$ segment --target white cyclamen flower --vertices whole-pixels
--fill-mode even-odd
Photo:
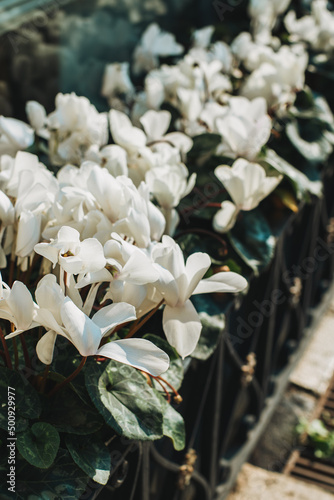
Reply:
[[[156,23],[151,23],[143,34],[141,39],[134,52],[134,63],[133,70],[136,75],[144,71],[149,71],[157,67],[159,63],[159,56],[175,56],[183,53],[184,49],[181,45],[177,43],[173,34],[162,31]]]
[[[103,338],[111,334],[117,326],[136,319],[134,307],[126,303],[117,303],[101,308],[91,319],[78,308],[69,297],[65,297],[54,276],[48,274],[40,281],[36,290],[36,299],[39,307],[36,313],[36,321],[47,329],[47,333],[42,336],[37,345],[37,355],[43,363],[50,364],[53,358],[54,345],[58,334],[67,338],[77,349],[82,356],[101,356],[115,360],[147,372],[155,376],[159,375],[168,369],[169,363],[168,355],[152,343],[144,339],[127,339],[108,342],[99,347]]]
[[[237,159],[231,167],[223,165],[217,167],[214,172],[216,176],[222,183],[228,192],[232,199],[233,203],[226,201],[222,203],[222,208],[214,216],[213,224],[216,231],[221,232],[226,232],[234,225],[238,212],[241,210],[249,211],[257,207],[259,203],[273,191],[281,181],[283,177],[281,175],[275,176],[267,176],[263,167],[255,163],[252,163],[244,159]]]
[[[160,280],[155,285],[166,303],[163,313],[163,328],[168,341],[183,358],[192,353],[196,346],[201,333],[202,327],[198,313],[189,299],[191,295],[216,292],[235,293],[244,290],[247,286],[247,281],[241,275],[231,272],[224,272],[218,273],[207,279],[202,279],[211,264],[211,260],[208,254],[198,252],[190,255],[185,263],[182,251],[172,238],[164,236],[161,243],[157,243],[152,251],[152,257],[155,262],[160,273]]]
[[[26,105],[26,113],[29,121],[38,136],[49,140],[50,134],[47,128],[47,117],[45,108],[39,103],[35,101],[28,101]]]
[[[328,10],[327,7],[328,2],[325,0],[313,0],[311,7],[311,15],[305,16],[299,19],[296,18],[296,14],[294,10],[289,11],[284,20],[286,28],[291,35],[292,41],[304,41],[309,43],[313,49],[324,52],[329,53],[334,49],[334,17],[333,12]]]
[[[125,94],[131,96],[134,92],[134,88],[129,75],[129,62],[124,62],[122,63],[114,63],[106,65],[103,78],[103,83],[101,93],[105,98],[110,99],[120,94]]]
[[[267,142],[271,134],[272,122],[270,117],[267,113],[267,104],[264,98],[258,97],[251,101],[240,96],[230,98],[228,112],[222,117],[217,117],[215,121],[215,131],[219,133],[222,137],[222,142],[217,148],[216,154],[235,158],[239,156],[247,159],[252,160],[257,156],[261,149]]]
[[[7,118],[3,116],[0,116],[0,156],[5,155],[15,156],[18,151],[27,149],[29,147],[34,143],[34,130],[30,126],[23,122],[13,118]]]
[[[15,327],[15,331],[5,338],[8,338],[17,335],[25,331],[35,327],[38,323],[34,322],[37,305],[34,302],[30,293],[26,286],[21,281],[15,281],[11,290],[6,284],[2,282],[2,278],[0,273],[0,318],[10,321]]]
[[[103,248],[100,242],[94,238],[89,238],[80,243],[80,233],[75,229],[71,227],[63,226],[58,232],[57,238],[49,243],[40,243],[35,246],[35,252],[50,260],[55,268],[57,262],[68,274],[83,274],[100,270],[105,266],[106,262],[103,252]]]
[[[82,161],[85,151],[87,151],[91,145],[96,144],[101,147],[107,143],[108,139],[108,128],[107,115],[104,113],[99,113],[86,97],[78,97],[75,93],[67,94],[63,94],[59,93],[56,97],[56,109],[48,117],[48,124],[49,128],[52,132],[50,140],[50,148],[53,164],[62,165],[68,162],[78,164]]]
[[[271,31],[274,26],[278,16],[286,10],[291,2],[291,0],[250,0],[248,10],[252,20],[254,34],[256,39],[260,40],[264,43],[269,43],[271,36]]]

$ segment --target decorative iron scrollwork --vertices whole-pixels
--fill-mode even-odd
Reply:
[[[253,351],[247,355],[246,359],[247,363],[241,367],[242,374],[241,378],[241,382],[244,387],[248,386],[251,382],[253,379],[255,371],[256,363],[257,363],[256,359],[256,355]]]
[[[179,471],[179,476],[177,485],[180,490],[184,490],[190,483],[194,470],[194,465],[197,459],[197,454],[195,450],[191,448],[186,454],[184,463],[180,466]]]

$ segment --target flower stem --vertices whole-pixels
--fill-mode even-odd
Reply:
[[[1,328],[0,329],[0,334],[1,340],[4,350],[4,352],[6,360],[7,367],[10,369],[12,369],[12,364],[8,348],[4,335]]]
[[[167,398],[167,402],[170,403],[171,399],[171,395],[170,394],[166,388],[163,384],[161,380],[159,380],[159,377],[155,377],[151,375],[151,377],[155,379],[159,384],[162,388],[164,391]]]
[[[42,378],[40,384],[40,389],[41,393],[44,393],[46,381],[50,370],[50,365],[46,365]]]
[[[10,260],[9,273],[8,286],[11,287],[13,283],[14,279],[15,262],[15,258]]]
[[[40,255],[35,253],[35,254],[24,277],[24,283],[26,284],[30,282],[30,278],[34,267],[41,257]]]
[[[31,368],[31,363],[27,347],[26,342],[24,336],[24,334],[21,334],[20,337],[20,339],[24,356],[25,361],[26,365],[27,368]]]
[[[157,305],[157,306],[148,313],[139,323],[136,321],[133,326],[130,330],[129,333],[123,338],[129,338],[133,336],[146,322],[150,319],[163,303],[164,301],[164,299],[162,299]]]
[[[73,373],[62,382],[58,385],[53,388],[48,395],[48,397],[51,397],[55,394],[66,385],[68,384],[77,376],[84,366],[86,362],[87,358],[87,356],[83,356],[81,361],[79,365]]]
[[[182,402],[182,398],[175,388],[166,380],[160,376],[156,376],[150,375],[152,378],[156,380],[159,384],[163,386],[162,383],[166,384],[171,390],[174,394],[174,401],[178,403]],[[167,390],[164,387],[165,391]],[[170,398],[169,399],[170,401]]]
[[[14,337],[13,336],[12,340],[14,352],[15,365],[15,369],[18,369],[19,361],[17,345],[16,338]]]

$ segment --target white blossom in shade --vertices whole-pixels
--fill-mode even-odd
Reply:
[[[129,62],[117,63],[118,62],[106,65],[104,73],[101,94],[109,100],[116,96],[120,94],[124,94],[127,96],[132,96],[134,93],[134,88],[129,75]]]
[[[27,124],[17,119],[0,116],[0,155],[6,155],[15,156],[18,151],[27,149],[34,143],[35,137],[34,130]]]
[[[23,151],[20,151],[16,154],[15,159],[9,159],[7,156],[1,158],[9,161],[3,162],[7,164],[1,173],[2,175],[2,182],[3,188],[6,192],[8,196],[17,197],[21,173],[24,171],[28,171],[30,174],[32,180],[39,175],[41,169],[46,169],[46,167],[41,165],[37,156]]]
[[[146,181],[149,187],[151,193],[157,201],[166,219],[166,228],[165,232],[168,234],[173,234],[179,221],[178,215],[175,209],[179,204],[181,199],[190,193],[195,185],[196,179],[196,175],[194,172],[188,179],[189,173],[187,168],[182,164],[178,164],[176,165],[166,165],[151,169],[146,175]]]
[[[241,94],[249,99],[253,99],[257,97],[265,97],[268,107],[276,107],[293,103],[295,99],[296,91],[303,88],[305,79],[305,72],[308,61],[308,56],[304,48],[300,45],[296,45],[290,46],[282,46],[276,53],[272,49],[262,54],[258,61],[259,65],[254,70],[247,78],[241,89]]]
[[[179,88],[177,92],[178,97],[179,101],[179,108],[184,118],[190,122],[195,122],[199,116],[202,110],[203,106],[199,91],[194,89]]]
[[[239,211],[238,207],[232,202],[228,200],[222,202],[221,207],[217,212],[214,217],[212,222],[214,230],[219,233],[223,233],[227,232],[232,229],[236,222]]]
[[[238,157],[243,157],[249,160],[253,160],[258,154],[263,146],[267,143],[271,133],[272,121],[267,112],[267,104],[265,99],[261,97],[256,98],[251,101],[241,96],[230,97],[228,110],[223,117],[216,117],[214,131],[219,133],[222,138],[222,142],[217,148],[217,154],[234,158]]]
[[[182,153],[187,153],[192,148],[193,142],[187,135],[180,132],[173,132],[166,134],[171,121],[171,115],[169,111],[161,110],[163,111],[148,110],[140,119],[140,123],[141,123],[147,136],[147,141],[150,142],[154,141],[155,142],[163,141],[169,143],[176,148]]]
[[[15,210],[13,205],[11,201],[8,197],[4,192],[0,190],[0,269],[7,267],[7,260],[6,255],[11,252],[12,248],[12,243],[14,239],[14,232]]]
[[[164,218],[157,207],[149,200],[149,188],[142,183],[137,189],[131,180],[125,176],[121,176],[114,178],[108,171],[97,166],[93,166],[87,183],[87,188],[91,192],[104,213],[109,219],[113,223],[112,230],[117,232],[134,240],[139,247],[147,247],[152,239],[159,239],[164,229],[165,223]]]
[[[193,42],[193,46],[195,47],[199,47],[205,49],[207,49],[210,44],[213,33],[215,29],[214,26],[211,25],[194,31],[192,35]]]
[[[233,68],[233,58],[230,46],[222,41],[217,41],[211,46],[210,50],[209,55],[212,60],[219,60],[222,64],[221,70],[225,73],[230,74]],[[231,85],[230,83],[230,88],[232,88]]]
[[[50,143],[49,145],[51,158],[54,164],[58,165],[62,165],[68,162],[79,164],[83,158],[86,150],[93,144],[98,144],[100,147],[106,144],[108,140],[108,122],[106,113],[99,113],[86,97],[78,97],[75,93],[67,94],[58,93],[56,97],[56,109],[48,117],[48,126],[51,132]]]
[[[294,10],[289,11],[284,20],[287,31],[291,34],[291,41],[306,41],[315,50],[330,53],[334,50],[334,17],[333,13],[327,9],[327,0],[314,0],[311,4],[311,14],[298,19],[296,18],[296,14]]]
[[[253,42],[251,34],[248,32],[241,32],[232,42],[230,46],[232,54],[245,64],[246,64],[247,58],[250,52],[252,52],[253,46],[255,43]],[[251,69],[246,66],[246,69]],[[251,50],[248,49],[251,47]]]
[[[281,175],[275,176],[267,176],[264,168],[259,165],[240,158],[235,161],[231,167],[223,165],[217,167],[214,172],[216,176],[224,186],[231,197],[236,208],[233,208],[231,202],[227,203],[223,202],[221,209],[215,214],[213,224],[215,229],[220,232],[226,232],[231,228],[236,219],[237,214],[241,210],[249,211],[257,207],[259,203],[273,191],[281,181],[283,177]]]
[[[15,211],[12,202],[4,192],[0,190],[0,228],[5,227],[14,223],[15,213]]]
[[[101,149],[100,154],[101,162],[101,166],[107,169],[109,173],[116,177],[120,175],[128,175],[127,157],[126,152],[123,148],[117,145],[108,145]]]
[[[23,210],[20,215],[18,220],[18,224],[16,242],[15,254],[19,257],[23,258],[31,255],[34,250],[35,245],[40,241],[41,229],[41,213],[34,213],[29,210]]]
[[[36,306],[28,289],[21,281],[15,281],[11,289],[3,281],[0,273],[0,318],[10,321],[15,327],[15,329],[7,338],[17,335],[36,326],[38,324],[34,321],[36,309]]]
[[[120,146],[130,153],[135,152],[146,145],[146,136],[144,132],[140,129],[132,125],[131,121],[128,116],[124,113],[116,110],[111,110],[109,114],[110,128],[112,136],[115,142]]]
[[[154,72],[150,72],[145,79],[145,91],[140,98],[144,101],[146,109],[159,109],[161,105],[165,99],[165,90],[164,85],[158,75],[154,75]]]
[[[134,52],[133,70],[136,75],[144,71],[149,71],[157,67],[159,63],[159,56],[174,56],[182,54],[184,50],[183,46],[177,43],[173,34],[162,31],[156,23],[152,23],[147,28],[143,34],[141,39]]]
[[[189,172],[185,165],[181,164],[173,165],[174,166],[168,165],[154,168],[146,173],[146,180],[151,192],[158,202],[161,208],[168,209],[177,207],[183,197],[190,193],[195,186],[196,178],[196,174],[192,174],[189,178]]]
[[[47,116],[45,108],[41,104],[36,101],[28,101],[26,105],[26,113],[30,124],[35,131],[37,135],[48,140],[51,134],[47,128]]]
[[[40,243],[35,246],[35,252],[41,255],[51,261],[54,268],[58,263],[68,274],[76,274],[97,271],[103,268],[106,263],[103,252],[103,248],[100,242],[94,238],[89,238],[81,242],[79,232],[75,229],[64,225],[58,232],[57,238],[49,243]]]
[[[232,272],[221,272],[207,279],[202,279],[211,264],[211,260],[208,254],[198,252],[190,255],[185,263],[182,251],[175,241],[168,236],[163,236],[161,243],[157,243],[152,250],[152,257],[160,272],[160,280],[155,285],[166,303],[163,314],[163,328],[168,341],[183,358],[192,353],[196,346],[199,339],[202,327],[197,311],[189,299],[191,295],[204,293],[221,292],[235,293],[244,290],[247,286],[247,281],[241,276]]]
[[[248,11],[252,19],[253,30],[255,38],[259,40],[263,43],[268,43],[271,38],[271,32],[274,26],[278,16],[285,12],[292,0],[250,0],[248,8]]]

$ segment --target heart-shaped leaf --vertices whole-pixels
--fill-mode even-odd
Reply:
[[[74,500],[80,498],[85,491],[89,478],[73,461],[72,457],[67,450],[60,449],[52,466],[48,469],[40,469],[32,466],[26,462],[18,455],[17,460],[17,469],[19,472],[16,479],[16,494],[15,499],[20,500],[34,499],[35,500],[53,500],[57,499],[66,500]]]
[[[143,440],[154,440],[163,436],[163,411],[159,393],[149,386],[145,377],[137,370],[129,366],[113,361],[100,365],[92,363],[86,367],[85,374],[86,386],[93,402],[105,420],[118,434],[126,436],[130,439]]]
[[[259,208],[249,211],[244,211],[229,234],[229,238],[232,245],[236,251],[253,270],[257,275],[258,271],[268,265],[273,257],[276,241],[266,220]]]
[[[288,178],[292,184],[295,190],[297,198],[307,200],[309,199],[309,194],[313,194],[319,197],[322,195],[322,183],[319,181],[313,181],[308,178],[304,173],[300,171],[278,155],[276,152],[270,149],[267,149],[263,161]]]
[[[164,401],[163,408],[164,408],[163,427],[163,434],[171,439],[173,443],[175,450],[179,451],[185,448],[185,427],[183,418],[171,405]]]
[[[11,389],[11,394],[14,394],[15,409],[16,417],[16,431],[19,432],[24,430],[27,426],[27,419],[31,419],[38,418],[41,412],[41,402],[38,393],[30,384],[24,376],[14,370],[10,370],[4,367],[0,367],[0,399],[2,403],[2,410],[0,416],[0,428],[7,430],[8,426],[8,390]]]
[[[53,463],[59,449],[60,439],[58,432],[52,425],[43,422],[39,422],[32,425],[32,427],[21,433],[17,433],[17,448],[25,460],[36,467],[45,469],[50,467]]]
[[[109,478],[111,465],[111,459],[110,454],[102,439],[96,435],[85,437],[71,435],[67,435],[65,439],[66,445],[74,461],[91,479],[100,484],[106,484]]]
[[[304,119],[300,124],[296,119],[286,125],[286,132],[287,136],[296,149],[298,150],[300,154],[310,162],[320,163],[326,161],[333,149],[332,145],[328,140],[322,130],[317,127],[313,120],[309,120],[304,123]],[[305,139],[303,135],[307,134],[309,128],[313,131],[316,130],[318,134],[312,133],[313,138]]]
[[[218,145],[221,141],[221,137],[219,134],[209,133],[204,133],[193,137],[193,146],[189,153],[188,153],[190,157],[195,156],[201,155],[205,155],[209,153],[214,152]]]
[[[60,432],[65,432],[80,435],[84,435],[93,433],[100,429],[104,423],[102,417],[96,412],[96,408],[92,404],[87,393],[87,401],[84,401],[78,394],[71,385],[67,385],[60,391],[53,396],[48,402],[42,415],[43,420],[51,424]]]
[[[221,337],[220,337],[225,327],[225,314],[213,315],[215,316],[210,315],[205,312],[200,312],[199,315],[201,320],[202,326],[202,330],[200,338],[198,343],[195,349],[191,355],[191,357],[205,361],[212,355],[216,348]],[[213,301],[213,297],[208,297],[207,300]]]

